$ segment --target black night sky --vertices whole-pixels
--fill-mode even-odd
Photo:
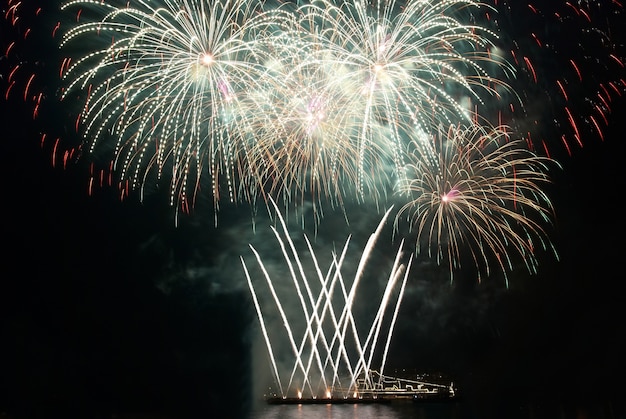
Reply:
[[[114,191],[98,190],[92,197],[87,194],[86,166],[78,165],[65,170],[51,165],[50,146],[39,147],[41,126],[49,121],[33,121],[28,106],[16,95],[0,102],[0,178],[4,179],[0,287],[0,418],[95,417],[109,418],[114,413],[160,414],[164,417],[245,417],[251,407],[252,335],[256,333],[257,321],[238,256],[254,238],[249,207],[224,204],[215,228],[210,202],[201,201],[193,214],[180,214],[175,224],[174,210],[160,193],[151,194],[141,203],[135,195],[120,202]],[[555,173],[550,191],[557,215],[552,239],[561,257],[558,262],[549,257],[541,261],[538,275],[513,274],[509,290],[499,280],[480,283],[461,275],[451,287],[445,276],[411,278],[395,334],[390,367],[445,372],[454,377],[470,403],[485,404],[492,400],[554,402],[584,406],[614,406],[616,418],[624,414],[623,399],[626,374],[626,336],[623,282],[626,228],[622,199],[626,184],[622,163],[626,152],[626,104],[623,97],[615,101],[604,141],[593,137],[560,161],[564,170]],[[380,215],[366,208],[354,208],[354,219],[363,219],[364,235],[374,230]],[[260,212],[256,219],[256,231],[263,231],[270,221]],[[6,89],[7,65],[2,60],[2,89]],[[350,233],[347,227],[335,233],[339,241]],[[482,417],[497,417],[497,403]]]

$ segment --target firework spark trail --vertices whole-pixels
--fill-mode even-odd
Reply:
[[[470,113],[454,86],[476,101],[483,102],[483,93],[495,95],[495,85],[506,86],[498,77],[511,69],[491,49],[495,33],[452,16],[463,9],[483,7],[473,0],[421,1],[370,5],[360,1],[338,5],[322,0],[291,10],[287,7],[265,10],[263,2],[182,0],[138,1],[131,5],[121,0],[105,3],[87,0],[73,0],[62,5],[62,12],[77,11],[77,19],[64,34],[60,46],[68,56],[63,65],[63,101],[82,96],[84,105],[79,120],[87,154],[112,148],[114,171],[118,172],[120,190],[139,189],[142,195],[148,179],[170,177],[170,201],[186,209],[196,200],[205,165],[211,184],[210,192],[217,208],[224,187],[230,200],[256,202],[256,198],[283,195],[283,200],[302,203],[311,197],[321,211],[322,197],[341,207],[347,192],[356,193],[358,201],[380,198],[388,166],[395,167],[394,177],[403,174],[402,139],[417,129],[428,131],[435,125],[457,119],[470,120]],[[499,70],[490,75],[480,63],[496,64]]]
[[[374,233],[370,236],[362,254],[348,295],[341,272],[349,241],[345,242],[339,261],[334,253],[330,268],[325,276],[319,268],[318,260],[309,241],[306,248],[310,251],[320,285],[319,294],[311,300],[313,313],[310,313],[305,298],[299,298],[302,314],[306,328],[302,337],[302,342],[308,342],[309,356],[309,366],[305,367],[302,358],[302,348],[298,348],[295,342],[293,331],[295,317],[288,317],[267,271],[259,254],[250,246],[261,268],[287,333],[295,361],[293,371],[300,369],[302,376],[302,387],[307,387],[314,398],[318,394],[311,388],[310,373],[310,360],[319,356],[319,337],[326,333],[321,329],[328,326],[334,333],[332,344],[323,343],[327,357],[331,357],[337,341],[337,353],[335,361],[330,363],[330,370],[327,371],[328,363],[319,366],[320,381],[326,394],[338,389],[345,396],[345,391],[356,391],[357,381],[357,372],[365,377],[363,381],[371,387],[370,370],[381,330],[384,315],[390,302],[392,292],[399,278],[403,275],[402,288],[398,296],[400,299],[407,280],[411,263],[406,266],[400,262],[403,254],[401,244],[397,254],[376,314],[369,329],[367,340],[362,343],[359,337],[358,327],[353,314],[356,293],[365,266],[370,258],[374,246],[391,211],[388,209]],[[297,273],[293,265],[302,265],[302,261],[295,247],[291,253],[285,248],[294,245],[288,231],[284,229],[285,240],[279,234],[276,237],[291,276],[294,287],[300,289],[299,281],[304,282],[305,289],[311,289],[309,280],[303,272]],[[339,377],[339,365],[342,358],[345,362],[345,368],[349,371],[350,383],[348,389],[335,387],[341,381]],[[334,313],[337,307],[332,301],[337,282],[339,282],[343,292],[340,319],[336,320]],[[348,325],[352,330],[356,362],[354,365],[346,349]],[[275,352],[269,334],[263,332],[270,357],[274,357]],[[280,386],[284,398],[289,393],[293,383],[293,373],[286,388]],[[256,299],[256,292],[247,267],[245,270],[252,293]],[[264,322],[261,306],[257,301],[255,305],[260,322]],[[401,303],[397,300],[394,308],[392,324],[394,324]],[[331,311],[332,325],[324,322],[326,311]],[[332,373],[332,386],[328,387],[326,378],[327,373]],[[388,334],[385,344],[384,357],[391,338]],[[284,223],[282,216],[278,212],[279,222]],[[275,369],[274,374],[279,381],[279,372]],[[262,330],[268,331],[266,325],[262,323]],[[334,279],[328,285],[331,275]],[[387,333],[393,333],[390,328]],[[320,302],[324,303],[320,309]]]
[[[253,127],[250,166],[254,174],[264,185],[261,193],[299,208],[310,202],[315,208],[314,215],[323,214],[324,201],[335,207],[343,207],[345,199],[355,198],[359,201],[379,201],[384,189],[389,187],[391,174],[387,168],[393,163],[389,150],[388,142],[382,134],[372,139],[366,154],[359,158],[359,145],[355,134],[362,123],[362,114],[354,102],[353,85],[335,83],[339,73],[349,71],[344,67],[339,67],[331,62],[317,60],[308,53],[309,46],[298,47],[303,41],[292,34],[272,38],[266,49],[281,59],[271,64],[267,77],[265,90],[248,96],[248,100],[255,102],[249,108],[259,107],[255,120],[249,123]],[[360,170],[366,173],[359,175]]]
[[[121,179],[130,178],[133,188],[142,187],[151,169],[156,167],[157,177],[161,177],[167,163],[171,164],[171,200],[185,206],[188,191],[197,192],[203,167],[207,162],[212,184],[211,191],[217,205],[220,198],[221,174],[225,177],[229,200],[238,200],[237,193],[247,193],[238,183],[248,175],[245,169],[246,144],[240,136],[237,124],[246,120],[240,114],[239,97],[262,79],[265,69],[259,64],[255,49],[255,42],[269,26],[280,23],[280,13],[274,13],[271,20],[261,12],[261,2],[234,0],[208,2],[200,0],[168,0],[152,3],[141,1],[134,7],[128,7],[125,1],[108,4],[83,0],[76,0],[62,5],[62,11],[81,6],[100,13],[100,18],[75,25],[64,36],[60,46],[66,50],[82,41],[91,47],[95,41],[110,38],[112,43],[100,49],[83,51],[62,76],[67,83],[63,96],[65,100],[86,90],[87,96],[81,118],[84,125],[83,136],[92,153],[101,142],[107,141],[110,129],[115,142],[114,159]]]
[[[68,112],[77,99],[82,104],[76,124],[84,144],[64,150],[60,137],[44,128],[40,143],[53,143],[52,158],[67,163],[93,153],[88,192],[98,185],[118,185],[121,199],[137,188],[142,199],[146,186],[166,180],[172,204],[187,211],[204,190],[214,203],[216,223],[220,200],[256,202],[279,198],[286,207],[313,205],[314,223],[320,223],[325,203],[342,210],[350,202],[379,205],[396,191],[403,197],[416,178],[425,184],[430,172],[456,170],[431,138],[444,126],[477,124],[476,132],[500,124],[512,127],[511,138],[524,137],[494,155],[506,173],[505,156],[514,160],[517,148],[551,156],[554,143],[563,143],[568,153],[592,134],[603,138],[613,103],[625,90],[624,44],[618,37],[624,7],[617,1],[557,1],[545,4],[503,1],[446,0],[286,2],[275,8],[263,1],[146,0],[126,1],[70,0],[58,8],[13,0],[6,0],[5,19],[21,33],[6,45],[6,62],[18,60],[5,79],[7,99],[14,91],[33,106],[33,116],[39,118],[46,102]],[[499,183],[482,205],[475,199],[466,210],[479,210],[483,229],[492,224],[500,237],[476,231],[468,214],[426,229],[434,207],[410,199],[403,212],[413,212],[414,230],[433,240],[428,253],[457,270],[462,246],[471,246],[475,262],[490,272],[489,253],[501,270],[511,269],[510,255],[519,253],[533,272],[538,247],[551,247],[538,224],[515,219],[508,206],[521,205],[546,222],[548,201],[537,186],[544,181],[531,178],[532,186],[519,182],[524,172],[504,175],[514,181],[505,189]],[[61,49],[59,86],[52,86],[41,48],[31,48],[45,31]],[[453,198],[438,216],[446,221],[445,208],[462,212]],[[504,219],[521,224],[519,236],[512,234]],[[516,24],[520,15],[532,21],[531,29]],[[479,189],[498,178],[488,174]],[[111,160],[100,167],[101,156]],[[477,250],[480,243],[490,250]]]
[[[276,293],[274,286],[258,252],[251,246],[250,247],[253,252],[258,263],[261,268],[275,303],[280,313],[281,319],[285,328],[291,347],[295,357],[295,362],[303,373],[304,374],[306,370],[302,362],[301,357],[297,356],[298,349],[295,342],[289,320]],[[314,393],[307,376],[304,375],[303,385],[309,385],[309,389],[312,395]],[[269,346],[271,341],[269,339],[265,341]],[[271,346],[268,350],[268,351],[272,357]],[[252,287],[252,292],[255,296],[254,287]],[[260,309],[257,309],[257,314],[261,313]],[[276,378],[279,379],[278,373],[276,371]],[[262,323],[262,316],[259,316],[259,319]],[[279,383],[281,390],[283,385]],[[275,364],[274,358],[271,363]],[[246,264],[242,259],[242,263]]]
[[[515,90],[526,99],[507,116],[503,116],[510,125],[526,138],[530,147],[549,156],[562,154],[561,149],[570,155],[588,141],[597,138],[604,140],[604,130],[608,125],[613,103],[626,93],[625,69],[626,65],[626,46],[623,41],[623,31],[624,9],[618,1],[558,1],[539,3],[533,2],[529,3],[505,1],[498,5],[499,17],[494,17],[503,41],[502,48],[510,50],[511,60],[518,69],[518,79],[513,83]],[[503,114],[508,114],[507,109],[500,109]],[[519,21],[524,21],[526,25],[520,26]]]
[[[278,218],[287,242],[291,251],[291,255],[296,263],[300,277],[305,288],[308,299],[311,306],[311,314],[307,309],[307,305],[302,295],[299,284],[298,277],[295,272],[289,255],[287,252],[279,234],[273,226],[271,228],[280,244],[281,249],[288,267],[300,300],[307,325],[305,335],[310,341],[312,352],[305,373],[308,380],[308,372],[310,368],[310,364],[314,356],[320,371],[323,371],[320,355],[317,349],[317,340],[313,333],[311,326],[315,320],[318,331],[321,331],[323,340],[326,343],[325,335],[322,329],[322,323],[318,311],[316,310],[317,306],[307,278],[306,272],[298,255],[298,253],[292,240],[283,217]],[[321,379],[325,388],[327,388],[325,374],[321,374]],[[277,213],[280,211],[275,202],[271,201]],[[301,355],[302,345],[299,353],[298,358]],[[325,349],[329,350],[327,344]]]
[[[429,131],[441,124],[461,121],[470,122],[473,117],[458,90],[475,101],[483,103],[483,94],[497,96],[496,87],[508,89],[506,82],[501,77],[511,77],[514,69],[496,54],[492,44],[497,35],[487,29],[453,17],[460,9],[484,7],[479,2],[468,0],[385,2],[333,2],[329,0],[319,0],[302,6],[299,10],[302,28],[310,34],[316,47],[315,54],[320,62],[331,63],[344,71],[335,71],[333,82],[351,93],[350,103],[361,112],[358,140],[359,186],[365,171],[362,165],[370,144],[382,135],[388,137],[393,154],[396,176],[402,176],[404,163],[402,153],[404,138],[416,129]],[[498,68],[491,73],[483,68],[487,63]]]
[[[358,362],[355,368],[355,375],[359,376],[362,370],[367,378],[367,371],[370,371],[373,358],[381,328],[383,324],[383,320],[387,306],[393,290],[399,277],[404,273],[404,278],[401,289],[404,289],[405,284],[408,277],[408,271],[404,271],[403,266],[400,265],[401,259],[401,253],[398,252],[389,278],[377,313],[364,344],[363,348],[369,348],[369,354],[366,364],[363,358]],[[380,373],[382,374],[385,361],[385,356],[383,356],[382,366],[380,368]],[[404,242],[402,241],[399,248],[402,248]],[[390,339],[392,335],[388,334],[387,338]],[[394,309],[394,317],[397,315]],[[356,384],[354,381],[351,386]],[[384,355],[387,354],[385,350]]]
[[[521,257],[530,273],[534,273],[537,263],[537,249],[556,252],[541,224],[552,222],[553,210],[550,200],[540,187],[549,182],[548,173],[550,167],[558,165],[552,159],[539,156],[525,148],[523,140],[511,141],[505,128],[489,130],[474,126],[467,128],[453,126],[446,132],[439,133],[433,142],[438,152],[438,161],[434,163],[428,158],[422,159],[417,146],[413,164],[407,166],[409,182],[399,186],[399,190],[408,196],[409,202],[399,210],[394,226],[399,227],[404,216],[417,235],[415,250],[419,253],[426,248],[429,257],[435,257],[438,263],[448,263],[451,274],[460,267],[463,249],[468,250],[477,269],[490,275],[492,262],[506,275],[506,271],[513,269],[511,254]]]
[[[342,357],[348,366],[351,382],[355,381],[354,367],[352,365],[347,352],[345,344],[345,335],[341,334],[342,326],[351,319],[348,318],[349,311],[346,304],[344,305],[338,322],[333,322],[335,329],[335,331],[330,345],[332,349],[338,340],[338,345],[335,357],[335,367],[333,371],[333,376],[337,378],[339,363]],[[333,253],[333,264],[337,266],[337,276],[342,293],[343,302],[348,303],[348,294],[343,277],[341,274],[340,269],[341,264],[338,265],[338,261]],[[332,362],[332,352],[328,352],[326,362],[325,360],[324,369],[327,366],[329,361]],[[339,261],[339,263],[343,263],[343,254],[342,257]],[[353,282],[351,291],[357,283]],[[354,327],[353,318],[352,320],[352,326]],[[358,337],[354,339],[358,342]],[[349,243],[346,240],[346,245]]]
[[[315,303],[314,312],[319,313],[321,303],[324,303],[321,313],[316,317],[318,326],[313,340],[310,345],[317,345],[318,340],[321,336],[327,355],[320,370],[325,371],[330,361],[333,372],[333,387],[335,384],[335,377],[337,377],[338,363],[333,362],[332,358],[328,356],[332,351],[333,343],[329,345],[322,327],[321,327],[327,314],[329,312],[334,329],[337,330],[338,324],[334,311],[332,300],[337,279],[339,278],[337,271],[344,259],[350,239],[349,236],[344,245],[339,264],[336,263],[336,256],[333,251],[333,262],[329,268],[326,276],[322,275],[319,265],[319,263],[309,239],[305,235],[305,240],[313,262],[321,287],[320,293]],[[346,362],[350,378],[353,382],[355,378],[346,352],[345,346],[341,345],[340,349]],[[313,356],[309,356],[306,373],[308,377]],[[299,355],[301,354],[307,339],[303,338],[301,344]],[[296,369],[294,368],[291,373],[290,382],[292,382]],[[309,322],[307,325],[307,330],[313,325]],[[329,286],[327,286],[332,273],[332,279]]]
[[[405,270],[405,273],[393,313],[393,316],[389,328],[390,331],[394,330],[400,307],[401,302],[402,302],[406,285],[411,269],[413,259],[412,257],[409,261]],[[392,333],[388,333],[386,342],[385,342],[380,369],[380,374],[379,385],[382,378],[386,364],[387,357],[392,337]]]
[[[456,98],[445,90],[457,85],[478,102],[482,102],[478,87],[495,96],[496,86],[506,89],[506,83],[496,77],[513,70],[489,50],[494,33],[474,25],[466,25],[445,15],[470,5],[478,8],[478,3],[465,1],[413,2],[399,12],[396,3],[386,4],[382,10],[359,2],[337,5],[323,0],[299,7],[296,13],[300,18],[297,26],[286,33],[267,38],[264,50],[272,50],[269,83],[265,91],[255,93],[250,99],[265,118],[251,123],[255,128],[254,162],[250,166],[260,171],[259,179],[270,179],[266,186],[272,196],[283,194],[287,200],[310,198],[320,209],[322,197],[341,207],[346,192],[356,193],[358,201],[378,200],[381,195],[380,189],[387,187],[386,177],[402,176],[404,161],[402,151],[404,139],[415,131],[431,130],[433,126],[459,118],[469,121],[472,117],[456,92]],[[500,69],[497,75],[490,75],[480,65],[483,61]],[[394,174],[385,167],[395,167]]]
[[[268,351],[275,380],[278,383],[281,396],[284,394],[281,381],[272,346],[262,312],[255,290],[243,257],[240,257],[248,285],[253,299],[253,303],[259,319],[262,332]]]
[[[354,303],[357,287],[361,279],[368,260],[368,258],[381,232],[384,224],[390,213],[391,209],[389,209],[384,215],[380,223],[374,233],[371,234],[367,242],[361,258],[358,265],[350,292],[346,299],[346,303],[341,317],[343,318],[345,312],[347,322],[345,321],[341,331],[341,339],[345,340],[348,325],[350,325],[354,340],[359,343],[357,347],[360,361],[364,364],[365,363],[364,350],[360,343],[361,342],[352,312],[352,307]],[[370,383],[369,371],[365,370],[365,382]],[[339,358],[339,354],[337,354],[337,358]]]

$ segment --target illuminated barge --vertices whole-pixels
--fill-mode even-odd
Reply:
[[[368,380],[359,379],[351,391],[335,387],[321,396],[305,396],[300,392],[295,396],[283,396],[275,394],[271,394],[264,399],[269,404],[383,404],[398,401],[429,402],[445,402],[457,400],[457,391],[453,383],[445,384],[424,381],[420,379],[414,380],[381,375],[373,370],[374,380],[371,376]]]

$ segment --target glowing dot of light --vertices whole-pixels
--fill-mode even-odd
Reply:
[[[443,203],[446,203],[454,199],[458,194],[458,190],[454,189],[453,189],[446,193],[447,194],[442,195],[441,199]]]
[[[200,60],[201,64],[208,67],[215,63],[215,59],[214,59],[213,55],[209,54],[210,53],[206,53],[201,55]]]

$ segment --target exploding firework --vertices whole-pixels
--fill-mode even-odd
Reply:
[[[295,39],[287,35],[278,39],[273,39],[269,47],[277,57],[280,50],[286,51],[279,62],[274,62],[271,68],[271,84],[262,92],[256,92],[250,99],[258,109],[256,121],[250,124],[254,129],[249,163],[255,179],[262,183],[260,190],[265,194],[279,201],[282,196],[285,205],[303,206],[305,202],[311,202],[315,207],[314,215],[319,217],[326,201],[336,207],[343,207],[345,199],[352,199],[361,202],[378,200],[391,183],[393,162],[392,146],[385,135],[381,133],[368,139],[366,148],[359,140],[359,133],[364,123],[362,111],[354,102],[354,85],[336,83],[337,77],[349,70],[330,61],[319,61],[308,55],[305,50],[296,52],[299,38]],[[385,128],[378,126],[381,131]]]
[[[407,182],[399,185],[399,192],[407,196],[410,201],[399,210],[394,226],[399,230],[404,217],[409,223],[409,228],[416,233],[416,253],[425,252],[440,264],[447,264],[451,273],[459,269],[467,251],[480,276],[481,271],[489,275],[494,265],[505,274],[514,268],[514,256],[518,256],[532,274],[536,271],[538,251],[550,251],[556,253],[543,227],[550,224],[553,217],[552,205],[542,186],[549,182],[548,171],[556,162],[525,149],[523,140],[512,141],[504,128],[489,130],[474,126],[467,128],[452,126],[448,131],[439,133],[433,141],[438,157],[434,160],[422,154],[420,145],[412,148],[413,162],[407,166]]]
[[[226,188],[230,200],[238,200],[237,194],[246,192],[240,186],[247,175],[245,160],[247,149],[240,135],[244,109],[240,106],[240,97],[263,79],[264,70],[255,51],[256,40],[261,38],[269,23],[276,26],[281,20],[276,12],[271,20],[263,15],[260,3],[236,0],[210,2],[199,0],[168,0],[156,2],[137,2],[130,7],[125,0],[105,3],[77,0],[62,5],[63,12],[74,8],[80,12],[77,22],[64,35],[60,46],[74,58],[66,60],[63,75],[66,86],[61,99],[68,101],[76,96],[85,95],[84,105],[80,118],[84,140],[90,153],[107,143],[113,144],[114,162],[121,178],[129,181],[132,188],[141,187],[152,168],[160,179],[168,165],[172,202],[179,200],[184,208],[190,190],[193,196],[198,191],[203,170],[208,170],[212,185],[211,191],[216,203],[220,197],[220,188]]]
[[[264,92],[256,92],[252,100],[263,118],[249,125],[255,127],[254,168],[263,185],[263,190],[276,197],[282,193],[286,201],[310,198],[319,209],[325,199],[341,207],[347,194],[355,195],[358,202],[378,201],[396,177],[403,176],[404,157],[403,145],[414,132],[430,132],[435,126],[460,120],[468,123],[477,116],[470,110],[472,101],[483,102],[485,93],[496,101],[500,91],[509,88],[498,76],[510,77],[513,69],[498,56],[492,44],[495,33],[470,23],[472,14],[459,12],[480,8],[480,3],[467,1],[384,3],[314,1],[293,11],[297,21],[290,31],[268,38],[265,50],[271,50],[272,59],[267,80],[272,82]]]
[[[349,102],[361,114],[357,134],[360,164],[371,142],[383,135],[392,149],[397,176],[402,176],[404,161],[402,150],[405,142],[416,130],[429,132],[438,126],[462,121],[468,123],[478,116],[472,111],[474,103],[482,103],[486,100],[498,100],[500,90],[509,90],[506,79],[514,75],[512,67],[500,57],[493,43],[498,36],[487,28],[473,23],[473,12],[485,6],[477,2],[464,0],[389,2],[336,2],[321,0],[302,6],[298,11],[302,30],[312,35],[315,60],[325,63],[332,62],[338,68],[332,80],[351,96]]]
[[[395,191],[408,200],[397,220],[406,215],[420,238],[417,246],[456,270],[464,247],[469,245],[474,262],[488,271],[494,264],[504,271],[513,267],[509,254],[520,254],[531,271],[536,265],[535,249],[551,246],[540,226],[551,217],[550,201],[540,189],[549,160],[541,160],[538,154],[550,156],[553,143],[583,145],[583,126],[602,137],[614,98],[624,91],[624,45],[612,39],[623,8],[618,2],[555,2],[541,10],[535,5],[495,0],[485,3],[472,0],[338,1],[285,2],[276,7],[265,1],[152,0],[68,1],[58,8],[8,0],[5,17],[29,39],[42,30],[38,22],[23,18],[27,11],[46,19],[56,47],[61,46],[60,82],[52,83],[52,72],[37,59],[41,47],[29,48],[20,39],[9,43],[5,56],[19,61],[7,75],[7,97],[20,90],[18,79],[22,77],[24,100],[33,103],[33,116],[38,116],[45,101],[71,115],[82,141],[62,155],[63,162],[93,157],[90,185],[117,184],[122,198],[153,183],[167,183],[171,202],[187,211],[201,195],[213,200],[217,213],[220,200],[256,202],[275,198],[286,205],[303,206],[312,203],[317,223],[325,203],[344,208],[347,200],[377,205]],[[439,181],[464,174],[477,186],[447,194]],[[504,141],[505,134],[485,127],[508,125],[515,141]],[[423,201],[428,194],[439,194],[439,204],[430,206]],[[527,25],[515,25],[518,15],[533,23],[529,35]],[[54,143],[53,162],[61,155],[58,140]],[[440,126],[470,127],[440,133]],[[567,30],[566,39],[550,31]]]
[[[484,93],[495,98],[513,69],[499,58],[492,42],[498,35],[472,22],[472,10],[483,7],[478,2],[464,0],[395,2],[383,3],[318,1],[298,7],[267,8],[263,2],[183,0],[144,2],[74,0],[61,5],[63,15],[75,12],[76,20],[67,23],[59,45],[66,56],[62,63],[62,101],[83,103],[77,123],[83,139],[82,154],[112,152],[111,172],[117,172],[123,194],[130,189],[141,189],[152,174],[157,179],[169,178],[172,204],[192,205],[206,168],[216,206],[224,189],[231,201],[246,200],[253,203],[260,194],[302,201],[311,197],[320,205],[323,198],[341,206],[347,192],[356,193],[357,201],[378,200],[387,184],[383,177],[402,175],[404,142],[415,130],[428,132],[436,125],[472,120],[471,102],[484,102]],[[10,15],[16,17],[21,3],[13,3]]]
[[[501,109],[502,117],[501,123],[511,126],[528,140],[529,147],[549,156],[553,155],[572,154],[575,149],[583,147],[585,142],[599,138],[604,141],[604,133],[610,122],[610,117],[615,101],[626,92],[625,70],[626,52],[623,37],[624,10],[620,2],[611,0],[599,1],[557,1],[540,3],[534,2],[528,3],[495,0],[499,15],[490,17],[496,24],[503,50],[509,50],[510,60],[518,70],[513,86],[523,100],[509,109]]]

